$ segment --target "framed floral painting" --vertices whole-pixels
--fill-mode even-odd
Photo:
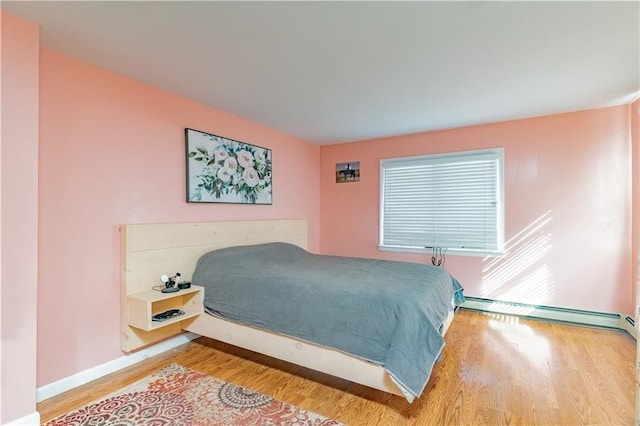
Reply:
[[[186,140],[187,202],[239,203],[256,204],[272,204],[272,150],[215,135],[187,128],[185,130]]]

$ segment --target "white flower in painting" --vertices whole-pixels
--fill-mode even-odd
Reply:
[[[218,162],[223,161],[229,158],[229,155],[227,151],[223,148],[219,148],[215,150],[215,161]]]
[[[243,173],[243,177],[248,186],[253,188],[254,187],[259,184],[260,180],[257,172],[253,167],[249,167],[245,169]]]
[[[229,170],[233,173],[235,173],[237,169],[238,164],[236,159],[232,157],[228,157],[224,162],[224,168],[228,169]]]
[[[249,152],[245,150],[242,150],[237,153],[238,164],[239,163],[243,168],[247,168],[251,167],[252,169],[254,160],[253,155]]]
[[[229,182],[233,174],[233,172],[228,169],[223,167],[218,170],[217,177],[223,182]]]
[[[234,173],[232,177],[232,184],[235,185],[239,184],[241,179],[241,177],[239,173]]]
[[[258,150],[256,150],[255,158],[258,163],[263,164],[266,162],[266,153],[265,155],[266,150],[260,149]]]

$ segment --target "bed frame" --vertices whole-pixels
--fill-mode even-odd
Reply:
[[[151,331],[145,331],[130,326],[129,301],[131,295],[150,290],[152,286],[160,284],[159,277],[163,274],[171,275],[179,271],[184,280],[190,280],[197,261],[201,255],[212,250],[232,246],[258,244],[270,242],[288,242],[307,249],[307,222],[303,219],[284,220],[165,224],[142,224],[121,226],[121,263],[122,349],[127,353],[183,332],[188,331],[217,340],[354,382],[397,395],[404,395],[383,367],[350,355],[293,338],[242,325],[204,314]],[[445,332],[454,317],[452,309],[444,326]]]

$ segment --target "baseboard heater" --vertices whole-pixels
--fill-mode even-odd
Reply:
[[[626,317],[625,321],[621,321],[621,315],[614,313],[605,313],[547,306],[531,305],[513,302],[507,302],[489,299],[469,297],[465,297],[465,301],[461,306],[462,309],[474,310],[501,314],[514,315],[525,317],[577,324],[609,328],[622,329],[629,331],[622,322],[627,322],[631,324],[631,328],[635,330],[633,319]]]
[[[638,335],[638,330],[636,326],[635,320],[631,317],[629,316],[628,315],[622,323],[624,324],[620,327],[624,329],[632,335],[637,341]]]

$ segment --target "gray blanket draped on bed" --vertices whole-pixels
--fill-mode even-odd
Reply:
[[[226,319],[287,335],[345,352],[384,366],[410,402],[422,393],[432,369],[444,346],[444,340],[440,331],[454,296],[462,302],[462,286],[443,269],[423,264],[330,256],[314,255],[294,245],[282,243],[271,243],[261,245],[226,248],[207,253],[199,259],[192,280],[193,284],[205,287],[205,308]]]

